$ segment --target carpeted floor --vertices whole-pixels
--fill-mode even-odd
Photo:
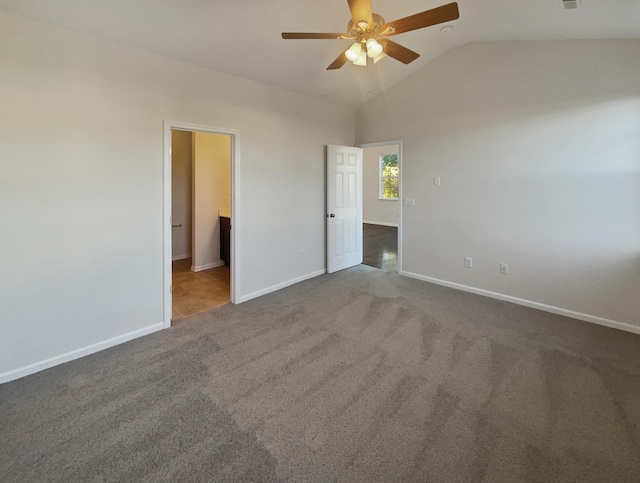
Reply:
[[[181,320],[172,329],[0,386],[0,478],[3,482],[78,481],[441,481],[640,482],[640,337],[425,283],[363,266],[336,274],[325,275],[238,306],[228,305]]]

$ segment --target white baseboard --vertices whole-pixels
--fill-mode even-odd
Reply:
[[[408,277],[439,285],[464,291],[524,306],[559,315],[584,321],[636,334],[640,334],[640,327],[623,322],[603,318],[541,303],[486,290],[451,282],[417,274],[411,272],[403,271],[398,274]]]
[[[208,264],[197,266],[192,266],[190,271],[197,272],[213,268],[216,268],[225,265],[225,263],[223,260],[219,260],[219,261]]]
[[[172,257],[172,261],[176,261],[191,258],[192,256],[191,252],[190,254],[179,255],[175,256]]]
[[[236,303],[240,303],[245,302],[264,295],[277,291],[300,282],[322,275],[326,273],[325,269],[317,271],[302,276],[267,288],[262,290],[257,291],[250,294],[238,297]]]
[[[393,223],[381,222],[375,221],[363,220],[363,223],[367,224],[371,224],[376,225],[394,227],[398,227],[398,225],[397,223]]]
[[[164,329],[165,327],[164,323],[160,323],[118,336],[75,350],[34,363],[21,368],[0,374],[0,384],[24,377],[85,356],[104,350],[129,341]]]

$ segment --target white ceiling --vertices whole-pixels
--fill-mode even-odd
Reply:
[[[388,58],[368,68],[346,65],[340,70],[328,71],[324,69],[351,43],[346,40],[281,40],[280,32],[344,32],[350,16],[347,0],[0,0],[1,10],[111,40],[123,44],[332,102],[355,106],[371,98],[415,71],[448,49],[472,41],[631,38],[640,38],[640,0],[582,0],[582,10],[564,11],[559,0],[459,0],[460,19],[449,23],[395,36],[393,40],[421,54],[420,58],[408,66]],[[390,21],[445,4],[451,0],[372,0],[373,11]],[[439,30],[445,25],[454,26],[453,32],[444,36]]]

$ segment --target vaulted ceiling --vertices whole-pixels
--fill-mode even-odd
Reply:
[[[351,13],[345,0],[53,0],[0,0],[0,10],[89,34],[130,46],[321,99],[355,107],[417,70],[448,49],[473,41],[640,38],[640,0],[581,0],[582,9],[564,11],[561,0],[458,0],[460,18],[452,22],[398,35],[393,40],[419,53],[420,58],[407,66],[387,57],[371,67],[359,67],[349,64],[339,70],[327,71],[326,67],[352,42],[345,40],[282,40],[281,32],[344,32]],[[452,0],[372,0],[373,11],[390,21],[445,4]],[[440,32],[444,26],[454,27],[448,35]]]

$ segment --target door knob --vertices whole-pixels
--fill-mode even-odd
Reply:
[[[334,218],[335,218],[335,214],[331,213],[329,216],[329,217]]]

